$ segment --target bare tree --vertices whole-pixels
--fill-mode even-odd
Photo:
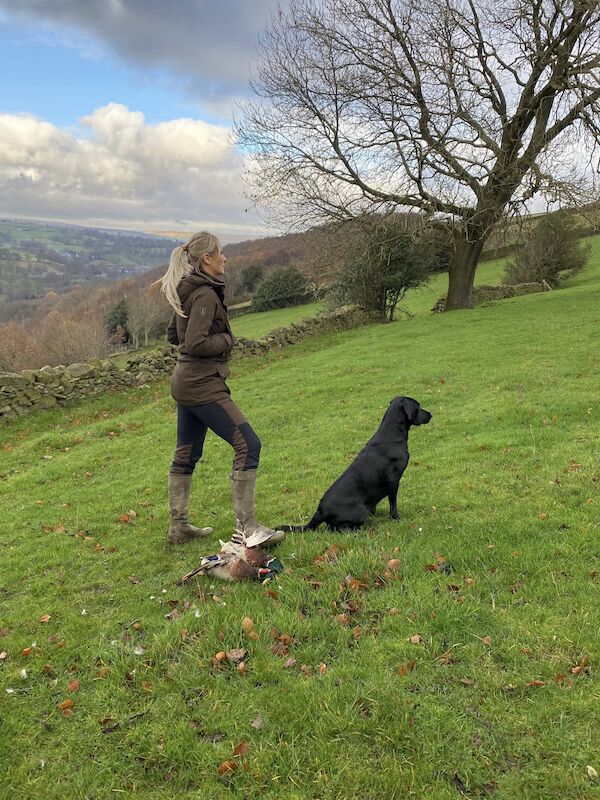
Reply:
[[[150,336],[160,328],[165,329],[170,317],[170,310],[162,294],[155,291],[149,291],[138,295],[128,300],[127,307],[128,312],[127,319],[127,325],[135,348],[140,347],[140,338],[143,337],[144,346],[148,345]]]
[[[12,321],[0,326],[0,372],[5,371],[12,372],[27,369],[33,369],[42,366],[40,349],[38,345],[19,323]]]
[[[469,306],[478,259],[486,239],[506,215],[518,214],[535,194],[565,205],[584,189],[589,166],[582,154],[595,157],[600,131],[600,0],[298,0],[287,14],[280,12],[273,20],[261,44],[261,61],[254,87],[261,100],[247,104],[237,125],[238,140],[249,152],[248,193],[260,205],[289,212],[288,221],[301,226],[368,213],[410,209],[453,226],[454,253],[449,270],[448,310]]]
[[[91,310],[83,316],[67,317],[56,311],[51,312],[40,325],[36,335],[36,339],[42,352],[43,363],[51,365],[62,364],[67,365],[76,362],[83,362],[93,359],[106,357],[112,351],[105,329],[103,315]]]

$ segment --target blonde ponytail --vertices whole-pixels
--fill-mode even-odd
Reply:
[[[172,251],[168,269],[164,276],[156,282],[161,284],[161,290],[177,315],[185,317],[177,289],[181,280],[193,270],[196,266],[201,267],[203,254],[211,255],[219,250],[220,246],[219,241],[214,235],[207,232],[201,232],[195,234],[183,245],[177,247]]]

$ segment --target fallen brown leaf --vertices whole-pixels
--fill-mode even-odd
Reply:
[[[236,664],[244,660],[247,655],[247,650],[244,648],[240,648],[238,649],[233,649],[226,652],[226,656],[228,660],[235,664]]]
[[[241,741],[233,751],[233,757],[235,758],[243,755],[247,753],[249,749],[249,744],[245,741]]]
[[[237,769],[238,765],[236,761],[232,760],[226,760],[219,765],[218,770],[218,775],[223,776],[229,774]]]
[[[253,629],[254,628],[254,624],[253,620],[249,617],[245,617],[242,621],[241,626],[242,630],[246,633],[250,633]]]
[[[73,693],[79,691],[80,685],[78,679],[74,679],[69,682],[68,686],[68,690]]]
[[[407,675],[414,669],[416,665],[416,661],[408,661],[401,665],[398,670],[399,676],[403,677]]]
[[[455,663],[456,660],[453,655],[451,651],[446,651],[436,659],[441,665],[447,665]]]
[[[58,704],[58,706],[59,710],[63,711],[67,709],[72,708],[74,705],[74,701],[71,699],[66,699]]]
[[[418,644],[423,643],[424,640],[420,634],[415,634],[411,636],[406,640],[414,644]]]
[[[39,620],[42,623],[48,623],[51,618],[51,616],[47,614],[45,614],[41,616]]]
[[[327,563],[332,564],[336,564],[338,560],[337,553],[338,549],[336,545],[332,545],[321,554],[314,559],[314,563],[317,564]]]

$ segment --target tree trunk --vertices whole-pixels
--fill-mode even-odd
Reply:
[[[478,260],[485,242],[485,236],[472,236],[463,232],[455,238],[455,254],[451,261],[449,269],[449,280],[445,311],[468,308],[472,308],[472,292]]]

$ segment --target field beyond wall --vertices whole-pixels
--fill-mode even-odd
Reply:
[[[371,436],[392,397],[407,393],[435,415],[430,425],[410,432],[411,462],[399,488],[400,523],[389,520],[385,502],[362,532],[292,534],[275,550],[286,568],[276,584],[225,584],[202,578],[183,588],[175,582],[232,533],[228,446],[210,434],[193,483],[194,521],[215,527],[212,538],[175,549],[166,547],[166,477],[174,445],[175,413],[166,382],[108,395],[83,404],[24,417],[0,434],[0,797],[81,798],[268,798],[336,800],[452,800],[463,797],[499,800],[591,800],[600,797],[599,589],[600,585],[600,238],[595,238],[589,266],[560,290],[505,300],[467,311],[432,316],[427,311],[444,288],[443,280],[407,299],[415,318],[319,337],[264,358],[233,363],[231,392],[263,440],[257,505],[262,521],[298,523],[311,517],[321,494]],[[262,334],[260,314],[238,319],[247,337]],[[499,263],[483,264],[480,283],[499,278]]]

